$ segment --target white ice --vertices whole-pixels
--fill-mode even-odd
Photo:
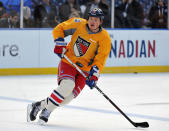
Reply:
[[[28,104],[34,101],[41,100],[49,96],[52,91],[57,87],[57,75],[25,76],[0,76],[0,131],[169,131],[169,73],[161,73],[143,74],[137,73],[139,74],[101,74],[98,84],[98,86],[113,102],[135,122],[142,122],[147,121],[151,127],[145,129],[133,127],[108,101],[105,97],[95,89],[91,90],[86,86],[80,95],[67,106],[58,108],[52,113],[46,126],[41,126],[36,123],[38,122],[28,123],[26,121],[26,108]]]

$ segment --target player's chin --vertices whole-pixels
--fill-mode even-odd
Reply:
[[[91,30],[95,30],[97,28],[93,25],[91,25],[90,28]]]

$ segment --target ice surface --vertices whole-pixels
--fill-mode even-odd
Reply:
[[[91,90],[86,86],[80,95],[67,106],[58,108],[52,113],[48,123],[46,126],[39,126],[36,122],[32,123],[26,123],[26,110],[27,104],[37,100],[41,100],[49,96],[53,89],[57,87],[57,75],[26,76],[0,76],[0,130],[3,131],[61,131],[169,131],[169,73],[153,73],[151,74],[101,74],[98,84],[98,86],[105,94],[109,96],[114,103],[123,111],[135,122],[142,122],[146,121],[150,123],[150,127],[146,129],[136,128],[131,125],[96,89]]]

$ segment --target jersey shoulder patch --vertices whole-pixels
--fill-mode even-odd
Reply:
[[[77,18],[73,20],[75,21],[73,22],[81,22],[81,20]]]

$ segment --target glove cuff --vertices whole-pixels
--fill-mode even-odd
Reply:
[[[56,54],[62,54],[64,50],[65,53],[65,50],[66,46],[55,46],[54,51]]]
[[[60,37],[54,40],[54,41],[57,47],[58,46],[66,46],[67,44],[68,43],[64,42],[64,39]]]
[[[94,75],[92,76],[91,76],[90,80],[98,81],[98,77]]]

